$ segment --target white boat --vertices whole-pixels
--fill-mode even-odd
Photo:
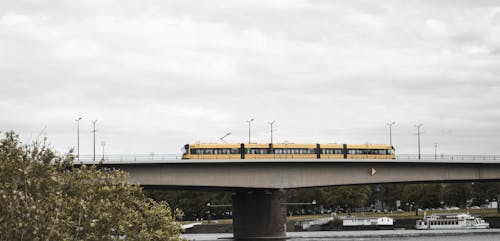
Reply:
[[[392,226],[394,222],[394,219],[389,217],[356,217],[350,216],[343,219],[343,225],[344,227],[353,226]]]
[[[489,223],[485,222],[485,220],[481,218],[472,216],[468,214],[433,214],[429,216],[424,216],[424,220],[416,220],[416,229],[484,229],[489,228]]]

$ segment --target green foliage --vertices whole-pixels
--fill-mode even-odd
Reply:
[[[174,208],[181,209],[184,215],[183,219],[187,220],[206,219],[208,218],[207,212],[208,208],[207,204],[210,203],[213,205],[230,205],[232,201],[230,192],[204,191],[179,191],[155,189],[144,190],[146,195],[158,201],[166,201]],[[231,207],[212,207],[210,211],[213,219],[230,218],[228,214],[231,210]]]
[[[478,183],[471,184],[471,188],[473,201],[472,205],[476,205],[478,206],[485,203],[487,199],[489,201],[495,200],[499,197],[496,195],[500,194],[500,185],[497,183],[491,183],[487,182],[481,183],[482,182]]]
[[[443,198],[444,202],[448,204],[450,206],[465,207],[466,205],[466,201],[472,197],[472,190],[471,183],[453,183],[449,184],[445,184],[445,186],[443,190]]]
[[[400,200],[402,210],[410,210],[410,204],[413,211],[415,207],[423,209],[428,208],[440,208],[447,206],[465,207],[466,201],[472,198],[472,205],[479,206],[497,198],[497,194],[500,193],[500,182],[482,182],[473,184],[464,182],[465,183],[409,184],[392,184],[347,186],[293,189],[287,191],[287,203],[305,203],[300,205],[287,205],[287,212],[294,214],[311,214],[319,212],[319,206],[329,210],[347,212],[352,211],[371,210],[377,199],[384,201],[383,209],[396,210],[396,200]],[[153,189],[155,190],[145,190],[145,194],[157,200],[165,200],[172,206],[183,210],[185,214],[184,220],[207,219],[207,203],[216,204],[231,204],[231,196],[229,192],[171,191]],[[226,213],[231,212],[231,207],[211,208],[212,219],[228,219],[232,217]],[[314,199],[318,205],[309,205]]]
[[[336,208],[348,209],[364,207],[369,204],[369,201],[372,191],[368,186],[343,186],[339,187],[333,187],[313,188],[290,190],[288,193],[288,203],[309,203],[315,200],[317,204],[321,205],[325,208],[337,209]],[[313,207],[308,206],[289,206],[288,209],[293,210],[305,208],[306,209]]]
[[[146,197],[139,186],[126,183],[127,174],[121,171],[82,165],[79,169],[73,166],[72,161],[74,157],[70,154],[61,157],[44,145],[35,144],[28,146],[23,146],[14,132],[8,132],[0,142],[0,241],[7,240],[93,240],[97,241],[106,240],[180,240],[180,225],[173,219],[171,210],[165,202],[156,202]]]

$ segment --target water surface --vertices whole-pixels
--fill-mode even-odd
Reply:
[[[429,240],[441,241],[500,241],[500,229],[487,229],[483,230],[387,230],[365,231],[331,231],[309,232],[288,232],[287,235],[289,241],[327,241],[331,240],[340,241],[347,241],[360,240],[373,241],[377,240],[392,241],[400,240],[411,241],[431,241]],[[231,238],[233,234],[223,233],[218,234],[183,234],[182,236],[188,240],[197,241],[218,241]]]

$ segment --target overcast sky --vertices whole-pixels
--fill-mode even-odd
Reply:
[[[434,153],[434,142],[439,143],[438,152],[448,154],[500,154],[500,1],[491,0],[391,1],[290,1],[165,1],[87,0],[83,1],[53,0],[1,0],[0,8],[0,131],[14,130],[26,141],[33,141],[39,136],[47,136],[51,146],[63,154],[76,145],[76,118],[81,116],[80,154],[92,153],[91,121],[97,119],[97,142],[99,153],[101,141],[106,141],[106,153],[180,153],[183,144],[199,142],[220,142],[219,138],[230,132],[226,142],[248,142],[248,125],[245,121],[252,118],[252,142],[268,143],[270,138],[268,121],[276,120],[274,142],[315,143],[389,143],[388,123],[394,121],[393,142],[398,153],[417,153],[416,124],[423,123],[422,148],[425,153]]]

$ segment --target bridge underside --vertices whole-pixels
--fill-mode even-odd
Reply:
[[[117,164],[105,166],[121,169],[130,173],[130,181],[147,187],[169,187],[183,189],[208,189],[227,190],[258,189],[284,189],[344,185],[383,183],[429,182],[500,180],[500,163],[450,163],[408,162],[392,162],[375,160],[373,162],[361,161],[310,162],[211,162],[183,163]]]

